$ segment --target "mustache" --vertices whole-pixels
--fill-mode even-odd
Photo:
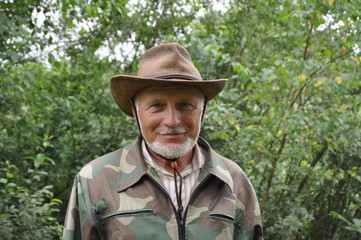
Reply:
[[[180,127],[166,127],[168,128],[159,131],[159,134],[163,135],[170,134],[185,134],[186,132],[186,130]]]

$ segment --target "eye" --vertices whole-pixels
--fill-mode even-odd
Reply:
[[[152,108],[158,108],[162,107],[162,104],[159,103],[151,105]]]
[[[193,105],[190,103],[186,102],[182,102],[178,104],[178,107],[181,109],[187,110],[191,110],[193,109]]]
[[[149,109],[152,111],[157,111],[161,110],[164,106],[163,104],[159,103],[155,103],[151,105],[150,105]]]

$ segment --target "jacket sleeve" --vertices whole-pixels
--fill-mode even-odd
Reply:
[[[92,222],[88,205],[86,199],[87,198],[85,193],[87,192],[86,188],[84,189],[83,183],[80,176],[78,174],[74,180],[73,186],[71,192],[68,204],[65,220],[63,234],[63,240],[77,240],[84,239],[87,234],[85,232],[89,223]]]
[[[263,240],[262,226],[261,213],[260,208],[256,194],[251,183],[243,172],[240,174],[240,178],[235,177],[234,181],[236,184],[234,188],[238,199],[236,201],[236,213],[235,220],[240,224],[238,230],[234,231],[235,236],[234,239],[245,240]]]
[[[238,240],[263,240],[263,237],[262,228],[260,224],[255,224],[249,229],[248,229],[244,227],[240,229],[235,229],[233,239]]]

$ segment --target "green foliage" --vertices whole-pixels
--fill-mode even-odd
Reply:
[[[62,201],[53,197],[52,185],[42,185],[44,179],[48,177],[48,173],[44,171],[40,171],[29,167],[27,171],[23,171],[16,166],[6,161],[3,167],[0,168],[0,182],[1,188],[0,192],[2,196],[0,208],[0,233],[3,239],[27,239],[50,239],[60,235],[62,228],[58,221],[53,215],[59,212],[59,205]]]
[[[27,239],[26,233],[32,232],[31,238],[50,239],[59,236],[73,176],[84,164],[97,157],[125,145],[138,135],[134,120],[121,113],[111,96],[109,88],[109,78],[118,73],[135,74],[139,57],[146,49],[158,43],[178,41],[187,47],[204,79],[230,78],[226,89],[213,101],[209,102],[201,133],[217,151],[239,163],[251,180],[259,197],[263,214],[265,239],[360,239],[361,200],[359,190],[361,179],[361,85],[360,56],[359,48],[361,27],[359,7],[361,1],[293,1],[289,0],[267,1],[230,1],[225,11],[215,10],[211,1],[84,1],[62,0],[56,4],[51,1],[0,1],[0,135],[0,176],[1,194],[0,233],[9,239]],[[42,24],[37,23],[36,14],[44,13],[45,19]],[[99,48],[108,53],[110,57],[100,57]]]
[[[196,55],[203,56],[198,63],[201,70],[204,63],[206,78],[211,79],[215,77],[232,76],[228,87],[216,101],[210,103],[203,133],[221,153],[233,159],[238,155],[238,162],[248,174],[259,196],[263,213],[265,235],[270,239],[358,239],[357,231],[345,231],[346,224],[331,216],[330,212],[339,211],[349,219],[360,219],[360,198],[357,187],[360,183],[361,170],[360,165],[361,124],[360,111],[360,57],[353,52],[353,45],[359,42],[359,36],[352,30],[361,28],[359,19],[354,15],[350,2],[346,11],[344,5],[335,5],[313,2],[302,3],[293,1],[263,2],[261,6],[259,1],[239,2],[235,1],[223,17],[212,11],[206,17],[195,24],[194,39],[199,38],[203,40],[193,43],[196,49],[202,49]],[[323,30],[324,18],[327,14],[336,20]],[[334,30],[332,25],[341,21],[345,26]],[[216,23],[212,25],[205,25],[210,22]]]
[[[343,216],[336,212],[332,211],[331,214],[333,216],[338,219],[342,220],[343,222],[347,223],[347,226],[344,228],[351,231],[355,231],[359,233],[361,233],[361,219],[353,218],[351,222],[344,218]]]

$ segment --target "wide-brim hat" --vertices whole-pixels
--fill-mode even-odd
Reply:
[[[204,94],[207,101],[211,100],[221,92],[225,86],[227,79],[207,80],[203,80],[199,72],[193,63],[187,50],[182,46],[177,43],[168,43],[153,47],[146,51],[140,61],[137,76],[125,75],[117,75],[112,77],[110,83],[111,92],[116,102],[122,111],[133,118],[132,112],[131,101],[137,93],[146,88],[167,84],[179,84],[180,86],[184,84],[198,87]]]

